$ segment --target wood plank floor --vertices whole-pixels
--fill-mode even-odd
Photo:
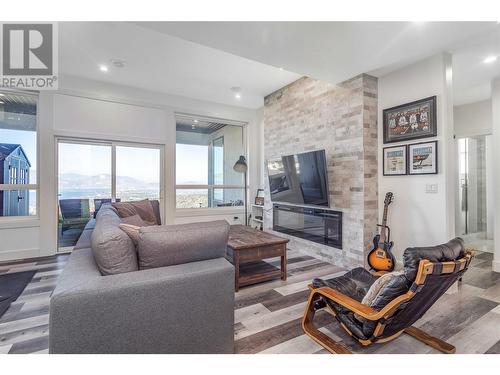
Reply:
[[[301,319],[307,297],[307,284],[315,277],[331,278],[346,271],[291,249],[288,254],[288,281],[276,280],[243,288],[235,295],[235,353],[327,353],[324,349],[304,335],[301,328]],[[491,271],[492,253],[479,253],[456,293],[446,294],[415,324],[458,347],[457,353],[500,353],[500,275]],[[68,254],[51,257],[0,264],[0,274],[34,269],[38,271],[31,282],[0,320],[0,353],[48,353],[48,339],[49,299],[58,277],[67,262]],[[342,342],[356,353],[437,353],[433,349],[406,335],[401,336],[392,342],[363,348],[348,336],[326,312],[317,314],[317,324],[323,332]],[[278,259],[269,262],[277,264]]]

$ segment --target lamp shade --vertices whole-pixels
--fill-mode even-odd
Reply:
[[[242,155],[241,155],[238,160],[233,167],[233,170],[240,173],[244,173],[247,172],[247,165],[246,158]]]

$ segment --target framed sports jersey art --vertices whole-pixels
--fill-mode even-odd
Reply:
[[[436,105],[436,96],[427,98],[383,110],[383,129],[384,143],[398,142],[423,138],[437,136]]]

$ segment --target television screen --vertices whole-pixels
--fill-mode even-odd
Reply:
[[[271,160],[267,162],[271,199],[274,202],[280,202],[311,205],[328,206],[328,183],[326,167],[326,159],[324,150],[316,151],[292,155],[284,156],[277,160]]]

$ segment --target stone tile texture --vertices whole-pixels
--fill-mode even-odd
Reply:
[[[330,207],[343,212],[343,246],[342,250],[291,237],[290,247],[339,265],[347,267],[363,265],[373,237],[375,233],[378,215],[377,184],[378,167],[377,156],[377,78],[363,74],[336,85],[306,77],[300,79],[266,97],[264,109],[264,148],[265,160],[272,160],[285,155],[322,149],[326,150]],[[272,208],[266,174],[265,199],[265,228],[272,229]]]

